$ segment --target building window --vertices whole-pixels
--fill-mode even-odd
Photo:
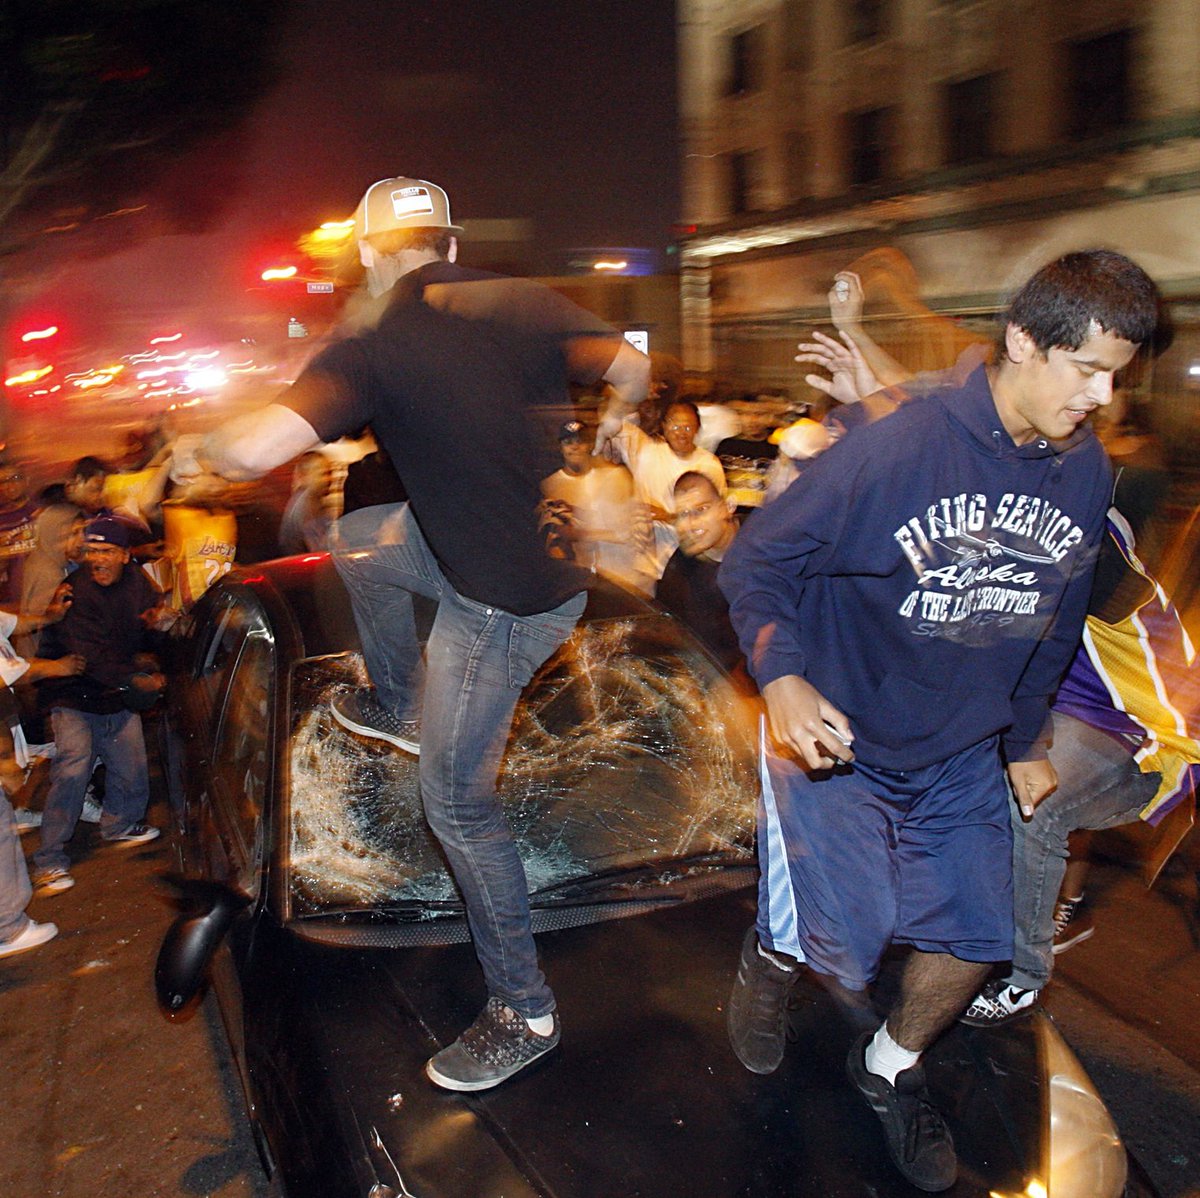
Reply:
[[[1068,78],[1067,135],[1074,138],[1088,138],[1116,131],[1133,120],[1132,73],[1132,30],[1121,29],[1101,36],[1070,43],[1068,47]]]
[[[737,151],[727,155],[728,173],[728,193],[730,214],[736,216],[755,211],[758,191],[758,171],[760,155],[757,151]]]
[[[851,0],[845,7],[848,25],[848,44],[855,44],[860,42],[876,40],[885,34],[886,30],[888,0]]]
[[[729,41],[729,67],[726,90],[726,95],[737,96],[760,90],[763,85],[763,61],[765,41],[762,26],[755,26],[733,35]]]
[[[877,182],[887,177],[890,128],[892,124],[892,110],[888,108],[878,108],[849,115],[850,186],[860,186]]]
[[[996,139],[997,97],[999,89],[999,77],[994,74],[985,74],[949,84],[944,88],[945,144],[945,163],[951,167],[984,161],[995,156],[997,152]]]
[[[784,64],[788,70],[803,70],[809,66],[811,58],[810,48],[812,37],[812,24],[811,19],[812,5],[811,0],[784,0],[783,11],[783,42]]]

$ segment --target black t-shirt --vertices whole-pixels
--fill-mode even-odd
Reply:
[[[730,619],[728,602],[716,582],[720,563],[699,557],[690,557],[677,549],[669,560],[655,593],[657,600],[695,634],[727,670],[731,670],[741,661],[741,654]]]
[[[541,479],[554,469],[553,444],[540,430],[536,409],[569,405],[568,383],[591,385],[604,375],[621,347],[620,333],[557,293],[531,280],[506,278],[441,262],[424,266],[399,280],[387,310],[375,328],[330,347],[317,357],[305,373],[320,373],[335,382],[333,393],[297,387],[282,398],[327,442],[370,425],[407,489],[412,510],[449,583],[463,596],[522,616],[556,607],[585,586],[588,576],[576,566],[548,557],[536,526]]]

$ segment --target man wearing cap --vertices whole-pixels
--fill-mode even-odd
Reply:
[[[572,559],[606,577],[649,596],[654,593],[652,530],[648,510],[635,500],[633,480],[627,468],[592,454],[592,440],[580,420],[564,422],[559,431],[559,443],[564,465],[544,480],[541,487],[548,509],[561,512],[562,523],[557,532]]]
[[[570,632],[584,607],[586,571],[546,553],[537,523],[540,483],[552,464],[539,450],[533,408],[567,404],[569,383],[608,382],[614,393],[597,438],[606,447],[646,392],[649,362],[612,328],[539,283],[460,268],[446,193],[423,179],[394,178],[370,186],[356,212],[356,235],[371,295],[389,295],[376,325],[321,352],[279,401],[230,421],[202,439],[176,442],[175,477],[186,481],[207,469],[233,479],[255,478],[320,443],[370,426],[408,489],[409,503],[362,508],[340,520],[335,560],[348,588],[373,689],[335,698],[334,715],[347,729],[419,754],[424,808],[462,893],[489,997],[476,1023],[426,1065],[434,1084],[458,1091],[494,1086],[557,1045],[560,1033],[553,995],[541,973],[531,932],[526,879],[495,784],[519,691]],[[435,600],[437,612],[423,662],[413,620],[413,592]]]
[[[56,748],[42,821],[40,847],[34,856],[34,883],[39,895],[59,894],[74,885],[66,849],[82,811],[89,776],[97,756],[106,767],[106,791],[99,831],[104,841],[119,845],[143,844],[158,838],[160,830],[143,822],[150,795],[147,762],[140,712],[153,704],[166,682],[147,652],[161,597],[141,568],[128,568],[133,526],[114,516],[98,516],[87,523],[84,533],[85,567],[71,576],[71,605],[64,618],[43,632],[40,655],[51,660],[75,655],[85,662],[82,673],[39,682],[39,705],[50,714]]]

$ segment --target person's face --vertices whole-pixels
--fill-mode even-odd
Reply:
[[[86,479],[78,477],[69,480],[64,488],[68,499],[79,507],[90,512],[98,511],[102,506],[104,479],[103,475],[96,475]]]
[[[688,408],[672,407],[667,410],[663,425],[663,435],[666,442],[675,454],[680,457],[687,457],[695,450],[695,438],[699,431],[699,423]]]
[[[119,580],[125,565],[130,560],[130,553],[128,549],[100,542],[90,542],[85,545],[85,559],[94,582],[102,586],[111,586]]]
[[[0,468],[0,503],[4,506],[16,506],[25,500],[26,492],[24,475],[19,468],[5,466]]]
[[[1076,431],[1091,413],[1112,403],[1113,375],[1127,365],[1137,351],[1137,345],[1094,327],[1094,332],[1075,350],[1055,346],[1043,354],[1024,331],[1010,326],[1006,339],[1012,386],[1001,384],[996,394],[997,409],[1003,424],[1016,444],[1025,444],[1039,437],[1055,440],[1066,438]]]
[[[561,451],[565,468],[570,474],[580,475],[585,473],[592,467],[591,452],[590,447],[585,440],[569,440],[561,443]]]
[[[67,561],[79,562],[83,559],[84,531],[84,520],[74,520],[64,531],[61,544],[61,550]]]
[[[723,549],[732,539],[737,527],[727,502],[721,498],[711,484],[695,482],[677,488],[675,492],[676,513],[674,522],[681,550],[688,556],[694,557],[717,548]]]

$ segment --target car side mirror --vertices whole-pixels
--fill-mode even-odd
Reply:
[[[237,915],[251,901],[249,897],[219,883],[184,878],[178,875],[166,875],[164,879],[176,892],[184,911],[169,928],[158,954],[155,971],[156,998],[166,1014],[177,1015],[196,998],[202,988],[213,956]]]

